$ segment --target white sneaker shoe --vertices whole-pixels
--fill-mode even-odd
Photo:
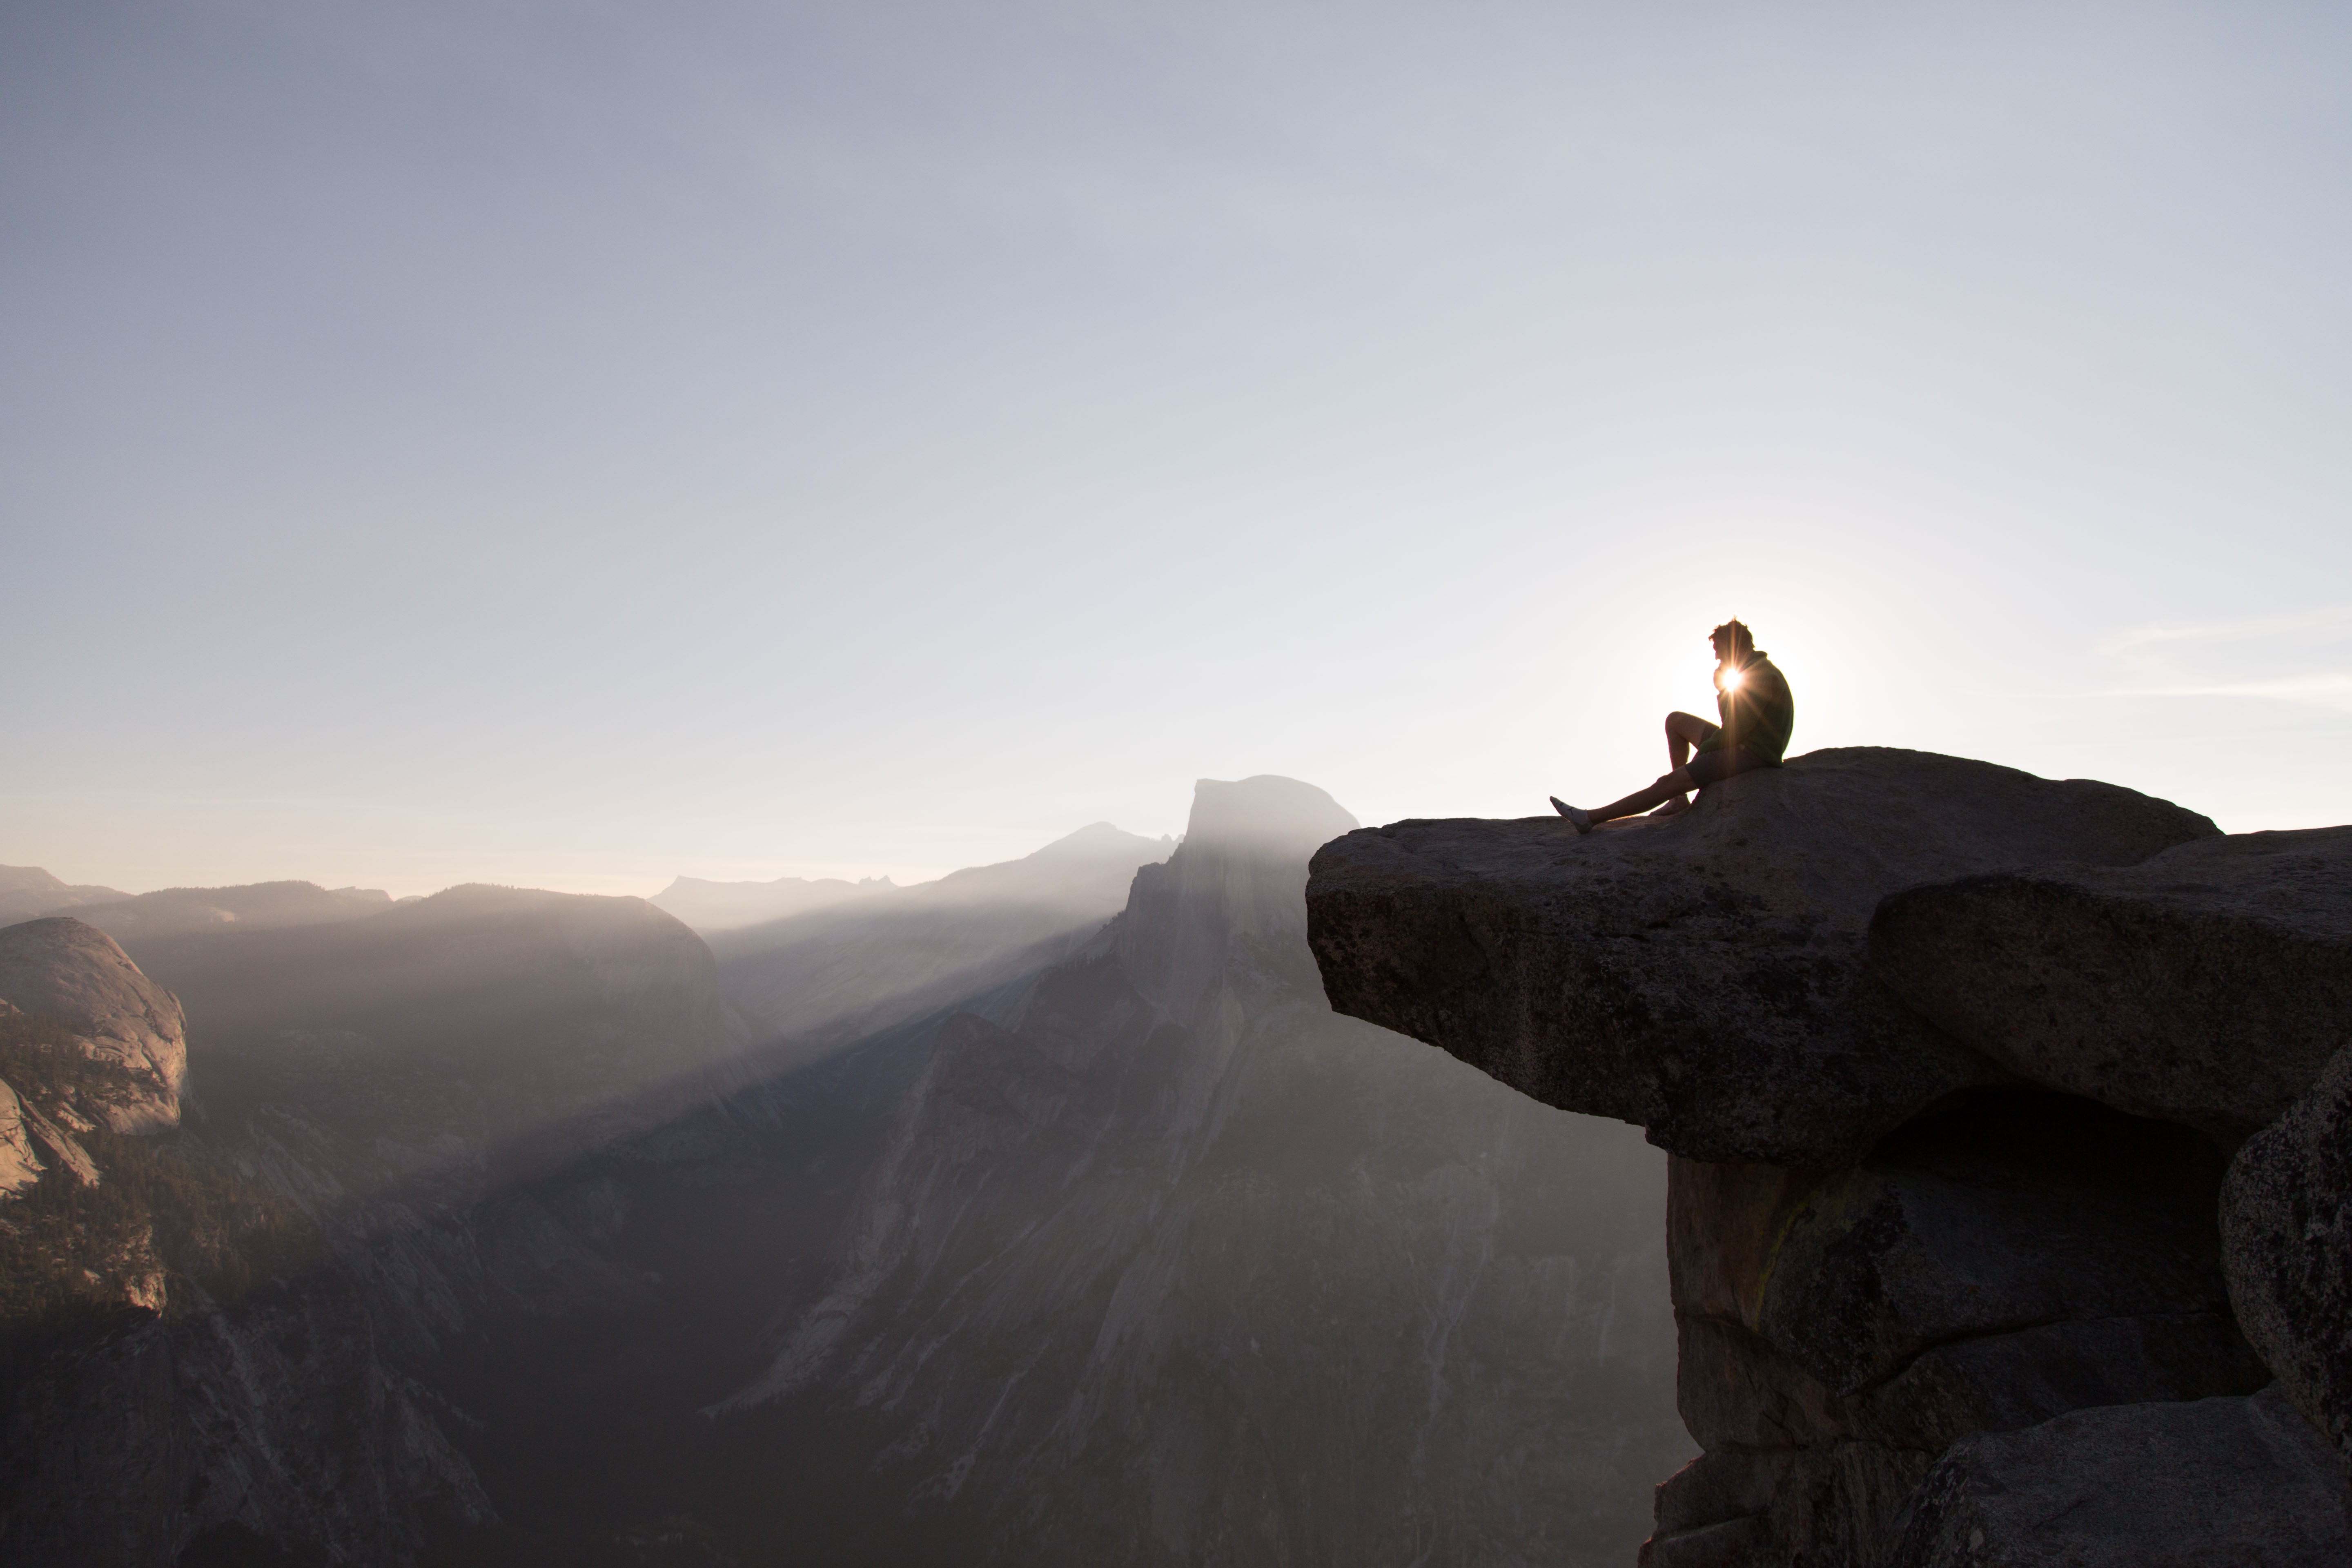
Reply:
[[[1549,797],[1559,814],[1569,820],[1580,835],[1590,834],[1594,826],[1589,812],[1565,804],[1557,797]]]

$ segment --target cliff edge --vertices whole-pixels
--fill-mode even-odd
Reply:
[[[1708,788],[1689,813],[1578,834],[1563,821],[1410,821],[1345,835],[1315,856],[1307,896],[1309,940],[1334,1007],[1433,1044],[1549,1104],[1638,1123],[1672,1155],[1668,1229],[1684,1421],[1706,1452],[1659,1489],[1652,1568],[2346,1561],[2352,1550],[2343,1463],[2352,1452],[2352,1317],[2345,1161],[2352,1065],[2326,1075],[2352,1026],[2352,829],[2226,837],[2199,815],[2129,790],[1913,752],[1845,748]],[[2095,1514],[2105,1522],[2075,1539],[2049,1521]]]

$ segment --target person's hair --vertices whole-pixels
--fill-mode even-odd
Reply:
[[[1719,649],[1727,640],[1735,652],[1742,656],[1750,655],[1755,651],[1752,635],[1749,628],[1738,619],[1733,619],[1715,628],[1710,637]]]

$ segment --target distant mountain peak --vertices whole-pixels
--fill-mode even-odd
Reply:
[[[1356,830],[1361,825],[1327,792],[1315,785],[1280,775],[1261,774],[1236,781],[1198,779],[1185,840],[1188,847],[1225,844],[1307,854],[1332,839]]]
[[[786,876],[768,881],[719,881],[680,875],[648,901],[698,931],[708,933],[736,929],[899,890],[888,877],[865,878],[854,883],[841,879],[806,879]]]
[[[0,924],[93,904],[121,900],[130,896],[111,888],[94,885],[69,885],[43,868],[0,866]]]
[[[61,897],[42,913],[61,912],[68,907],[80,919],[120,940],[149,939],[224,928],[265,929],[336,923],[380,913],[394,906],[386,890],[347,888],[329,890],[306,880],[282,880],[217,888],[171,888],[135,896],[117,894],[103,901],[68,901]]]
[[[1172,848],[1172,840],[1164,837],[1157,839],[1123,831],[1108,821],[1097,821],[1049,843],[1024,858],[1032,860],[1048,857],[1122,855],[1165,846]]]

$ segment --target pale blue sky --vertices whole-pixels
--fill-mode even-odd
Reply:
[[[649,892],[672,875],[919,874],[1019,854],[1089,820],[1181,831],[1193,778],[1281,772],[1322,784],[1361,817],[1521,814],[1633,788],[1659,768],[1658,716],[1707,702],[1706,629],[1738,613],[1787,669],[1801,702],[1797,748],[1884,741],[2135,784],[2246,829],[2352,820],[2352,13],[2340,6],[488,5],[18,0],[0,11],[0,600],[9,647],[0,713],[0,859],[132,889],[295,876],[422,892],[461,879]]]

